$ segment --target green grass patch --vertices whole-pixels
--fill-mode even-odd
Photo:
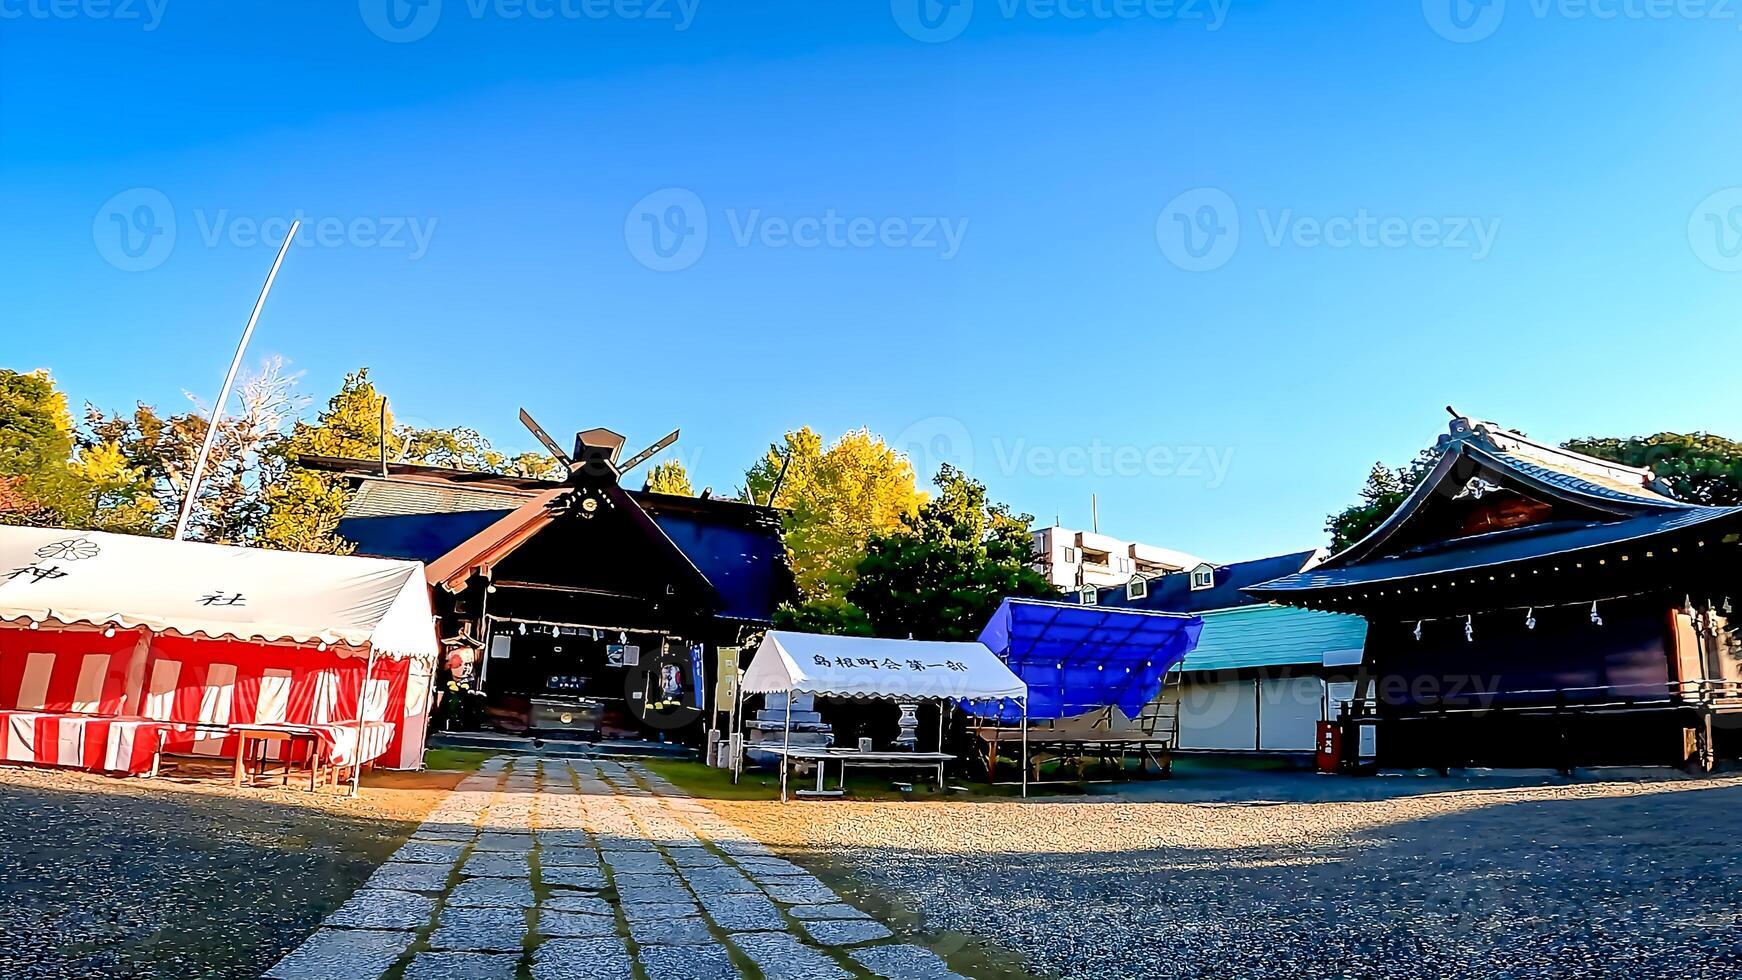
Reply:
[[[665,778],[696,798],[728,800],[777,800],[779,796],[779,778],[777,772],[746,769],[737,784],[733,784],[730,770],[706,766],[697,762],[645,758],[635,763]],[[911,790],[898,789],[894,784],[899,773],[880,770],[849,770],[846,786],[846,799],[865,801],[889,801],[923,799],[1018,797],[1021,792],[1020,786],[993,785],[957,779],[945,780],[948,786],[961,788],[940,793],[934,785],[916,770]],[[789,792],[815,788],[815,773],[807,776],[789,775]],[[1030,796],[1076,794],[1072,787],[1044,786],[1030,788]],[[825,787],[832,790],[839,786],[838,770],[831,765]]]
[[[426,751],[424,759],[426,768],[432,770],[471,772],[477,770],[484,761],[499,753],[492,750],[461,748],[433,748]]]

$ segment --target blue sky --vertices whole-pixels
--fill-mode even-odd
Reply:
[[[1095,492],[1103,530],[1230,561],[1322,543],[1322,518],[1350,499],[1374,459],[1403,462],[1444,427],[1446,403],[1550,439],[1702,428],[1737,436],[1742,240],[1742,14],[1719,4],[1660,7],[1633,0],[1348,0],[1041,0],[764,2],[605,0],[277,3],[110,0],[0,0],[0,333],[6,367],[50,367],[76,402],[181,404],[184,389],[209,399],[275,247],[268,219],[301,213],[312,227],[287,260],[250,357],[283,355],[322,399],[349,369],[368,364],[404,419],[478,428],[508,450],[534,448],[514,417],[523,404],[556,432],[607,424],[643,444],[676,427],[696,481],[724,491],[781,431],[806,423],[831,435],[861,424],[913,448],[922,467],[964,461],[1003,499],[1047,522],[1085,525]]]

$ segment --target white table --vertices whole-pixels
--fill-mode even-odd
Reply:
[[[783,802],[787,799],[788,768],[792,761],[814,761],[817,765],[817,782],[815,790],[799,790],[797,795],[809,797],[843,796],[847,768],[851,766],[886,768],[914,768],[935,769],[938,788],[942,791],[945,782],[944,767],[956,757],[942,752],[861,751],[843,748],[768,748],[769,752],[781,757],[781,798]],[[827,790],[824,783],[829,762],[839,763],[841,771],[837,790]]]

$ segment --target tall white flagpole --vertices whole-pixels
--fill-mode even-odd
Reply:
[[[187,487],[186,495],[174,529],[173,540],[183,540],[189,523],[208,460],[216,440],[222,415],[250,339],[283,260],[300,226],[300,219],[293,220],[257,299],[223,383],[221,391],[212,408],[210,422]]]

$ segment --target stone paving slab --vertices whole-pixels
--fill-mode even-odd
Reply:
[[[507,833],[499,831],[490,831],[479,835],[474,846],[477,851],[516,853],[527,853],[532,849],[533,839],[530,833]]]
[[[612,882],[621,903],[630,904],[680,902],[690,900],[690,894],[675,876],[615,875]]]
[[[820,880],[807,873],[792,874],[788,873],[773,874],[768,872],[752,870],[747,874],[764,887],[773,886],[783,887],[816,886],[823,884]]]
[[[694,900],[687,897],[685,901],[662,903],[651,903],[631,906],[627,905],[622,907],[626,917],[631,914],[647,917],[692,917],[700,914],[700,909]]]
[[[736,980],[742,975],[725,949],[717,945],[657,946],[643,947],[637,955],[643,970],[649,980]]]
[[[515,980],[520,954],[501,954],[433,951],[418,953],[405,972],[403,980]]]
[[[604,890],[607,885],[603,871],[597,868],[573,867],[541,867],[540,874],[541,881],[545,884],[573,888],[595,890]]]
[[[348,901],[329,916],[324,924],[331,927],[364,929],[416,930],[428,924],[435,910],[435,900],[428,896],[409,892],[364,888],[354,893]]]
[[[770,885],[766,887],[767,893],[776,900],[784,904],[830,904],[839,902],[839,896],[824,885]]]
[[[463,844],[473,842],[478,834],[475,828],[458,823],[433,825],[427,823],[410,837],[410,843],[433,843],[444,844],[459,843]]]
[[[668,848],[667,853],[680,870],[687,867],[702,868],[715,868],[726,867],[725,862],[717,855],[700,845],[681,845]]]
[[[636,852],[651,853],[657,851],[653,842],[639,836],[640,831],[631,825],[619,828],[614,831],[601,829],[595,831],[595,838],[601,850],[607,852],[631,853]]]
[[[738,865],[748,872],[766,875],[809,875],[804,869],[789,861],[779,858],[744,857],[737,860]]]
[[[457,861],[465,847],[462,843],[409,842],[399,849],[389,860],[393,862],[427,863],[452,865]]]
[[[535,980],[634,980],[633,968],[627,947],[620,938],[604,939],[553,939],[542,944],[535,950],[532,971]]]
[[[627,914],[628,927],[632,938],[640,945],[714,944],[716,940],[704,921],[700,917],[655,918]]]
[[[865,913],[853,906],[843,903],[832,903],[816,905],[794,905],[787,909],[788,913],[795,918],[802,920],[825,919],[835,919],[840,920],[870,918]]]
[[[456,885],[448,895],[447,904],[463,906],[484,907],[529,908],[536,904],[530,882],[525,880],[490,878],[469,878]]]
[[[747,877],[729,868],[717,869],[683,869],[681,875],[697,893],[711,892],[717,894],[755,895],[761,893],[761,889]]]
[[[451,866],[440,864],[423,864],[404,862],[390,862],[379,867],[363,886],[367,888],[423,892],[439,892],[446,890],[451,874]]]
[[[600,854],[589,846],[568,846],[543,844],[539,853],[541,867],[598,867],[600,863]]]
[[[559,892],[551,895],[545,899],[542,908],[550,911],[571,912],[614,917],[615,911],[610,902],[601,896],[566,892]]]
[[[604,859],[615,874],[671,874],[671,867],[658,852],[611,851],[604,853]]]
[[[815,947],[803,944],[790,934],[759,932],[731,935],[731,941],[757,965],[766,980],[850,980],[851,975],[830,957]]]
[[[263,976],[268,980],[375,980],[384,974],[413,943],[416,933],[408,931],[372,931],[321,928],[297,948],[285,956]]]
[[[438,925],[428,944],[438,950],[477,951],[518,951],[523,947],[528,928],[523,910],[506,908],[447,906],[441,912]]]
[[[717,846],[727,854],[736,857],[774,857],[773,852],[763,845],[757,842],[741,839],[725,839],[717,842]]]
[[[524,878],[528,876],[530,869],[529,855],[495,852],[475,852],[461,867],[461,875],[470,877]]]
[[[859,964],[874,973],[890,980],[967,980],[960,975],[950,970],[944,960],[930,950],[914,945],[887,945],[868,947],[853,951],[851,955]]]
[[[863,971],[919,980],[954,980],[945,963],[922,947],[885,944],[890,929],[839,899],[826,885],[661,781],[649,781],[658,793],[634,785],[623,767],[589,762],[557,763],[522,759],[470,778],[468,791],[451,795],[404,847],[315,934],[270,973],[271,980],[378,980],[387,973],[408,980],[501,980],[528,975],[539,980],[738,980],[747,959],[769,980],[832,980]],[[434,918],[424,949],[416,943]]]
[[[721,895],[699,892],[700,900],[709,917],[722,928],[733,931],[785,930],[788,923],[777,906],[767,898],[760,895]]]
[[[604,916],[577,912],[551,911],[542,912],[539,921],[539,931],[546,936],[566,938],[599,938],[617,935],[617,923],[614,916]]]
[[[892,933],[886,926],[867,919],[848,920],[814,920],[803,923],[803,927],[813,940],[827,946],[841,946],[861,944],[888,938]]]

